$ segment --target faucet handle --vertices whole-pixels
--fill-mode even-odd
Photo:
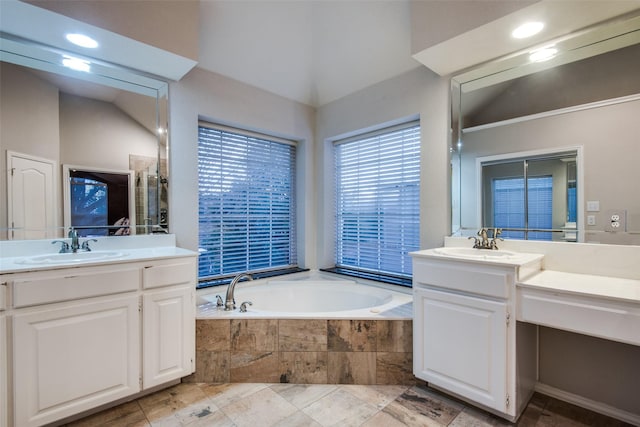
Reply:
[[[91,251],[91,249],[89,245],[90,242],[96,242],[99,240],[95,239],[87,239],[82,243],[81,248],[86,251]]]
[[[223,307],[224,305],[224,303],[222,297],[220,295],[216,295],[216,306],[219,307]]]
[[[250,301],[246,301],[241,303],[239,311],[245,313],[243,312],[247,312],[247,305],[252,306],[252,302]]]
[[[69,252],[70,248],[68,243],[64,241],[57,240],[50,242],[53,244],[59,243],[61,244],[61,248],[59,252],[60,253],[65,253]]]

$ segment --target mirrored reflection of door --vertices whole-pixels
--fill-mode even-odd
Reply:
[[[561,240],[576,241],[577,183],[575,169],[575,153],[552,156],[488,162],[482,164],[482,226],[503,229],[502,236],[506,238],[536,240]]]
[[[30,156],[14,152],[7,151],[8,181],[8,218],[9,232],[7,238],[12,239],[39,239],[56,237],[56,214],[55,179],[56,162],[52,160]]]

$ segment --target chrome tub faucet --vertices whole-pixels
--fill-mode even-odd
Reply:
[[[234,295],[236,285],[241,279],[245,278],[250,281],[254,279],[250,274],[246,273],[242,273],[234,277],[227,289],[225,301],[225,306],[224,310],[229,311],[234,310],[236,307]]]

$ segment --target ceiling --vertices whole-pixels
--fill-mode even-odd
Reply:
[[[278,1],[269,0],[249,1],[224,1],[202,0],[200,6],[200,67],[299,102],[317,107],[374,84],[421,66],[411,55],[410,5],[408,0],[382,1],[340,1],[320,0]]]

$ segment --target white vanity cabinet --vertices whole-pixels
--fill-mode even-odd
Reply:
[[[189,375],[195,370],[195,290],[196,268],[194,259],[180,259],[165,262],[146,267],[143,271],[143,287],[145,291],[143,297],[143,383],[145,388],[156,386],[171,380]]]
[[[516,266],[421,257],[419,252],[413,254],[414,328],[414,375],[428,382],[430,386],[440,388],[512,420],[516,418],[524,407],[532,392],[535,379],[535,358],[529,361],[518,361],[516,357],[516,327],[514,303],[515,286],[518,270]],[[535,332],[526,332],[517,338],[524,341],[517,345],[528,345],[535,349]],[[530,378],[516,378],[516,371]]]
[[[8,372],[12,375],[9,392],[12,412],[8,425],[25,426],[41,426],[135,394],[141,391],[192,374],[195,349],[195,304],[196,256],[184,257],[133,262],[118,262],[100,265],[24,272],[2,275],[3,280],[7,282],[11,299],[6,316],[12,332],[7,351],[13,356]]]

